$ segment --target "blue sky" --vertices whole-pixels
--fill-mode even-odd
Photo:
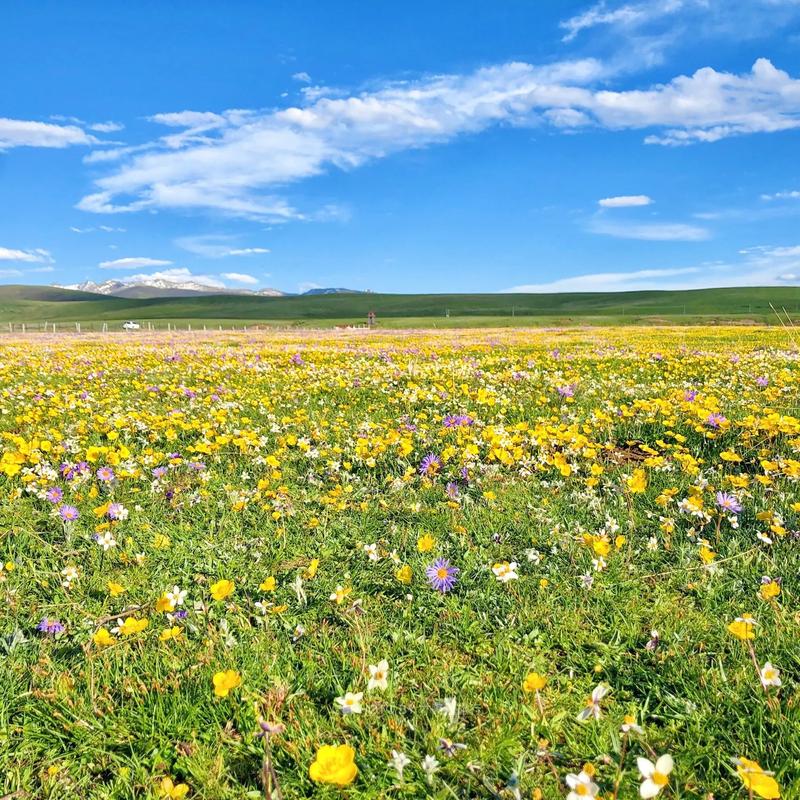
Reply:
[[[714,286],[800,284],[800,0],[631,0],[627,2],[406,2],[402,3],[229,1],[121,2],[117,0],[30,3],[14,0],[5,5],[0,35],[0,282],[68,284],[152,275],[238,288],[336,286],[392,292],[584,291]]]

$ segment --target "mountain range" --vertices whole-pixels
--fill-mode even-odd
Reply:
[[[272,297],[294,296],[293,293],[284,292],[274,288],[265,288],[254,290],[247,289],[215,287],[192,281],[173,281],[162,278],[145,278],[134,283],[110,279],[99,283],[89,280],[76,284],[57,287],[98,294],[133,299],[144,299],[164,297],[185,297],[201,295],[234,295]],[[314,288],[300,294],[305,295],[350,294],[360,294],[364,292],[343,288]]]

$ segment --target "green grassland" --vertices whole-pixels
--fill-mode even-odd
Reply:
[[[243,327],[247,325],[317,327],[365,323],[368,311],[375,311],[381,328],[424,327],[507,327],[531,325],[669,323],[689,324],[734,321],[778,324],[770,305],[793,314],[800,311],[800,287],[769,287],[609,293],[517,294],[346,294],[271,298],[233,295],[168,298],[126,299],[56,288],[12,285],[0,287],[0,326],[24,324],[34,331],[46,322],[68,325],[78,322],[87,330],[107,324],[111,327],[129,318],[163,329],[168,323],[198,327],[216,325]]]

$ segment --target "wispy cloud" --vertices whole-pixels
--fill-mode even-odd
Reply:
[[[36,121],[0,118],[0,151],[18,147],[59,148],[64,148],[76,145],[82,145],[86,146],[100,143],[97,139],[76,125],[61,125]]]
[[[294,208],[281,194],[287,185],[335,169],[352,169],[402,150],[424,147],[498,125],[547,125],[566,130],[591,126],[612,130],[651,129],[644,141],[654,144],[677,145],[716,141],[729,136],[800,128],[800,81],[775,68],[768,59],[758,59],[750,72],[739,75],[706,68],[645,89],[616,91],[597,86],[612,76],[607,66],[593,58],[539,66],[516,62],[485,68],[463,75],[444,75],[392,84],[378,90],[342,97],[324,97],[308,105],[277,110],[187,111],[154,115],[153,121],[179,130],[156,141],[118,154],[122,162],[114,172],[96,180],[96,190],[79,201],[80,210],[102,213],[118,213],[149,209],[211,209],[227,214],[277,222],[314,216]]]
[[[28,250],[0,247],[0,261],[12,261],[30,263],[53,263],[53,259],[49,251],[44,249],[38,248]]]
[[[598,205],[604,208],[618,208],[646,206],[652,204],[653,200],[648,195],[626,195],[624,196],[618,196],[603,198],[598,201]]]
[[[157,267],[170,265],[173,261],[144,257],[127,257],[112,260],[104,261],[98,264],[99,268],[104,269],[118,270],[139,269],[145,267]]]
[[[226,235],[203,235],[190,237],[181,237],[175,240],[175,244],[183,249],[196,255],[208,258],[219,258],[270,254],[270,249],[262,247],[235,247],[231,244],[236,241],[237,237]]]
[[[126,228],[108,226],[106,225],[100,225],[96,226],[83,228],[74,226],[70,226],[69,230],[74,233],[81,234],[93,233],[98,231],[105,232],[119,232],[121,233],[126,232]]]
[[[767,201],[793,199],[800,199],[800,191],[796,190],[790,190],[786,191],[782,191],[772,194],[762,194],[760,199]]]
[[[239,283],[251,285],[256,285],[260,282],[256,277],[248,274],[232,272],[222,273],[221,277],[227,280]]]
[[[293,74],[292,77],[293,80],[304,83],[310,83],[312,79],[308,72],[301,71]]]
[[[641,269],[628,272],[611,272],[593,273],[558,279],[554,281],[516,286],[505,291],[514,292],[566,292],[631,291],[749,286],[777,286],[800,282],[800,246],[759,246],[739,252],[740,259],[727,262],[712,262],[683,267],[659,269]]]
[[[644,223],[636,222],[612,221],[602,217],[595,217],[588,223],[588,231],[618,238],[657,241],[701,241],[710,238],[710,231],[702,227],[683,223],[651,222]]]

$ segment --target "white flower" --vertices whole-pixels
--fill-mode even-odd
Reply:
[[[672,757],[667,753],[658,758],[655,764],[648,759],[641,757],[637,758],[637,765],[643,779],[640,788],[640,797],[645,798],[654,798],[669,784],[669,776],[674,766]]]
[[[627,733],[632,732],[641,735],[644,733],[643,728],[637,724],[634,716],[626,715],[623,723],[621,726],[621,733]]]
[[[392,756],[388,763],[396,770],[399,779],[402,780],[405,767],[410,763],[410,759],[401,751],[392,750]]]
[[[541,555],[539,551],[533,548],[526,550],[526,556],[529,561],[537,566],[541,561]]]
[[[374,689],[386,690],[387,686],[387,679],[389,668],[388,660],[383,659],[376,665],[369,665],[368,669],[370,674],[367,690],[371,691]]]
[[[517,570],[518,566],[517,562],[500,562],[493,565],[492,570],[498,581],[504,583],[518,579]]]
[[[773,541],[767,534],[759,531],[757,534],[757,538],[764,543],[771,545]]]
[[[439,769],[440,765],[437,759],[432,755],[426,755],[422,762],[421,766],[423,771],[424,772],[429,783],[432,781],[433,774]]]
[[[457,710],[457,703],[456,698],[451,697],[447,697],[438,707],[439,712],[443,714],[452,725],[455,721]]]
[[[174,608],[182,605],[185,599],[187,593],[185,590],[181,590],[178,586],[174,586],[172,590],[166,593],[166,598]]]
[[[77,567],[73,566],[68,566],[63,569],[61,574],[65,577],[62,584],[65,588],[69,588],[72,581],[78,578],[79,573]]]
[[[593,690],[591,696],[587,698],[585,708],[578,714],[577,719],[582,721],[593,717],[599,720],[601,713],[599,702],[609,693],[609,688],[599,683]]]
[[[344,696],[335,698],[335,703],[340,706],[342,714],[360,714],[362,710],[361,702],[363,697],[363,692],[355,693],[347,692]]]
[[[593,782],[591,776],[583,770],[578,774],[568,774],[565,779],[567,785],[571,790],[567,796],[567,800],[582,800],[582,798],[593,798],[598,794],[599,786]]]
[[[108,531],[102,534],[98,534],[96,538],[97,543],[105,552],[117,545],[117,543],[110,531]]]
[[[364,545],[364,550],[367,555],[371,561],[379,561],[379,556],[377,548],[377,543],[373,543]]]
[[[772,666],[771,662],[766,662],[759,672],[762,685],[765,687],[772,686],[779,687],[783,684],[780,678],[780,671]]]

